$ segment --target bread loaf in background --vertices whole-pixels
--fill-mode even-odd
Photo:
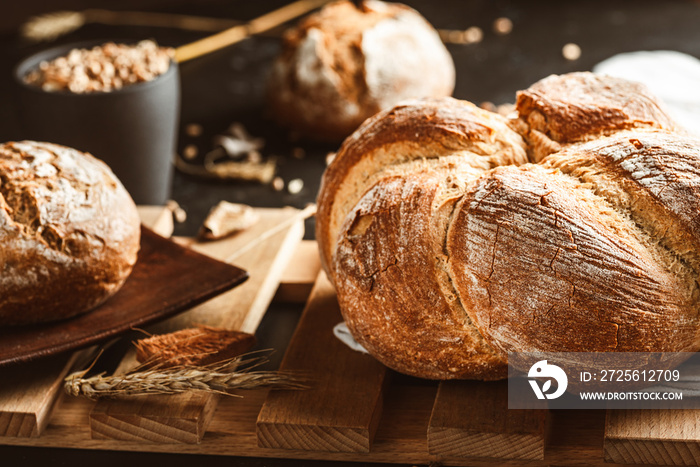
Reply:
[[[450,96],[454,87],[455,73],[453,61],[434,28],[416,11],[401,4],[367,0],[359,8],[349,1],[341,1],[330,4],[307,18],[285,35],[282,52],[273,66],[268,85],[268,97],[271,116],[281,125],[316,140],[340,141],[354,131],[365,119],[408,98]]]
[[[412,101],[376,115],[345,141],[323,178],[318,200],[317,237],[324,267],[335,286],[345,321],[356,340],[385,365],[413,376],[440,379],[495,379],[505,377],[508,351],[698,351],[700,284],[700,141],[686,137],[642,86],[588,73],[548,77],[517,96],[518,117],[510,120],[450,98]]]
[[[67,147],[46,143],[24,141],[0,144],[0,264],[2,271],[0,278],[0,325],[39,323],[63,319],[83,313],[102,303],[120,288],[136,262],[140,239],[140,220],[131,197],[106,165],[92,156]]]

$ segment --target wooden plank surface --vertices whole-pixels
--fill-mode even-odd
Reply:
[[[59,355],[29,363],[0,369],[0,406],[0,436],[25,437],[38,436],[45,427],[62,386],[63,379],[83,352],[76,352],[69,355]],[[161,206],[140,206],[138,210],[142,223],[163,236],[170,237],[173,229],[172,212]]]
[[[608,467],[612,464],[604,463],[602,442],[605,411],[551,411],[551,434],[544,461],[512,460],[480,458],[458,458],[438,457],[428,453],[426,433],[438,384],[425,384],[416,386],[394,385],[390,383],[386,394],[383,414],[370,453],[313,451],[262,448],[257,445],[256,420],[267,395],[265,390],[242,391],[244,399],[222,398],[206,433],[199,444],[178,444],[145,442],[138,440],[91,439],[90,430],[86,422],[93,403],[84,399],[64,396],[44,434],[37,438],[5,438],[0,440],[4,444],[37,447],[41,446],[66,448],[231,456],[330,460],[337,461],[419,464],[426,465],[434,462],[443,465],[466,466],[587,466]]]
[[[274,300],[278,302],[295,303],[305,303],[310,294],[316,279],[321,269],[321,265],[317,242],[310,240],[303,240],[298,246],[293,256],[282,275]]]
[[[141,439],[118,440],[112,439],[93,439],[87,422],[94,403],[85,399],[61,395],[61,400],[43,434],[39,438],[0,437],[0,443],[9,445],[146,452],[305,459],[341,461],[418,464],[438,463],[444,465],[490,466],[495,465],[518,466],[608,466],[603,457],[603,437],[605,411],[556,410],[550,412],[550,433],[546,447],[544,460],[469,458],[446,457],[430,454],[426,435],[438,386],[435,382],[396,378],[388,384],[381,418],[370,453],[296,450],[258,447],[257,420],[268,394],[266,390],[240,391],[244,398],[222,398],[200,443],[145,442]],[[322,298],[326,307],[338,306],[331,294],[317,294],[311,304]]]
[[[369,452],[381,415],[386,369],[370,356],[351,350],[334,337],[332,328],[342,320],[333,288],[324,273],[320,273],[303,314],[286,352],[280,370],[297,371],[309,376],[311,389],[300,391],[278,390],[270,392],[257,420],[258,443],[261,447],[315,451],[354,452]]]
[[[660,410],[647,409],[649,410],[608,410],[605,424],[604,445],[605,458],[610,462],[631,464],[629,463],[660,465],[700,465],[700,410]]]
[[[81,352],[75,352],[69,356],[63,355],[54,356],[34,362],[0,369],[0,380],[5,382],[0,386],[0,436],[29,437],[38,436],[43,430],[48,422],[51,411],[62,387],[62,381],[75,362]]]
[[[504,381],[489,382],[473,381],[448,381],[440,383],[428,428],[428,447],[431,454],[447,457],[487,457],[501,459],[528,459],[539,460],[544,459],[546,431],[545,427],[546,411],[538,410],[510,410],[507,406],[508,383]]]
[[[281,209],[257,209],[260,219],[254,226],[238,235],[213,242],[193,243],[189,246],[200,252],[224,261],[230,261],[248,271],[250,277],[244,284],[197,307],[152,327],[150,331],[156,333],[165,333],[201,324],[254,333],[276,290],[282,273],[303,235],[303,221],[296,218],[299,211],[291,208]],[[195,443],[200,442],[217,404],[217,397],[199,394],[195,395],[188,394],[180,396],[149,396],[144,400],[100,400],[89,416],[93,439],[103,438],[157,442],[170,442]],[[285,227],[253,248],[247,248],[250,244],[263,237],[266,231],[286,223]],[[129,367],[133,358],[133,352],[126,355],[120,367],[122,371]],[[245,253],[237,255],[240,250]]]

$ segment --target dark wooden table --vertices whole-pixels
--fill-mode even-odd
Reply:
[[[513,101],[516,91],[549,74],[591,69],[593,65],[617,53],[639,50],[677,50],[700,58],[700,2],[657,0],[623,1],[615,0],[562,1],[550,0],[452,0],[448,1],[408,0],[408,4],[419,11],[438,28],[457,29],[478,26],[484,31],[484,39],[476,45],[448,45],[457,67],[457,84],[453,96],[479,103],[488,101],[498,104]],[[263,155],[276,155],[279,161],[279,174],[285,181],[300,177],[305,183],[301,193],[276,192],[270,186],[238,182],[216,183],[176,173],[172,184],[172,196],[188,213],[187,221],[176,227],[176,235],[194,235],[210,207],[222,200],[272,207],[287,205],[302,207],[315,199],[327,152],[337,149],[336,145],[294,141],[266,118],[264,106],[265,77],[279,48],[279,39],[273,34],[247,40],[240,44],[181,65],[182,101],[181,128],[193,122],[202,125],[205,133],[196,139],[181,131],[179,149],[190,144],[198,145],[200,152],[211,149],[213,136],[222,132],[233,122],[241,122],[252,135],[266,139]],[[0,464],[5,465],[45,466],[78,465],[120,466],[161,465],[235,465],[268,466],[325,465],[330,463],[285,460],[88,451],[0,446]],[[16,121],[11,88],[11,69],[22,58],[46,46],[26,44],[13,33],[0,34],[0,142],[23,138]],[[241,0],[172,1],[167,3],[156,0],[148,3],[151,11],[162,11],[246,20],[284,4],[284,0],[250,2]],[[199,38],[205,34],[160,28],[89,25],[57,42],[64,43],[81,40],[107,38],[119,39],[154,38],[164,45],[176,46]],[[301,307],[273,305],[259,329],[259,340],[266,345],[282,350],[290,336]],[[30,5],[13,5],[14,9],[36,12],[85,7],[88,1],[63,0],[34,2]],[[491,26],[497,17],[507,17],[513,21],[513,31],[506,35],[496,35]],[[583,50],[580,59],[570,62],[561,55],[565,43],[575,43]],[[95,7],[124,8],[124,4],[93,2]],[[313,238],[313,223],[311,219],[307,224],[306,238]],[[293,156],[294,148],[303,148],[305,156],[300,159]],[[14,10],[13,17],[23,17]]]

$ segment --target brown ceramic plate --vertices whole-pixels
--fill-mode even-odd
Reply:
[[[91,312],[63,321],[41,325],[0,328],[0,365],[22,362],[87,346],[128,331],[171,316],[186,310],[238,285],[247,279],[247,273],[243,270],[188,249],[158,235],[142,226],[141,247],[137,262],[131,274],[121,289],[106,302]]]

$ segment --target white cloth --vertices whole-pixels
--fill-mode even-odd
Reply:
[[[346,325],[345,322],[341,322],[334,327],[333,330],[334,335],[342,342],[346,345],[353,350],[361,352],[367,354],[369,353],[365,348],[354,339]]]

